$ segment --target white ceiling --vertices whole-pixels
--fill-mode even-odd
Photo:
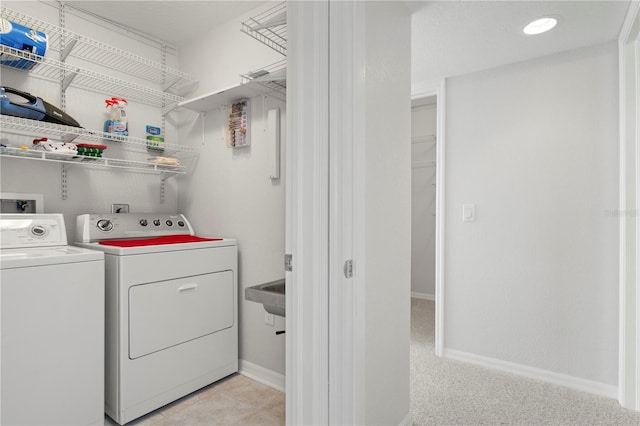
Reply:
[[[430,1],[423,3],[413,16],[412,25],[412,78],[429,81],[472,72],[568,50],[615,40],[621,28],[629,5],[629,1]],[[535,36],[527,36],[522,33],[522,28],[533,19],[554,14],[560,17],[559,25],[547,33]]]
[[[83,10],[129,27],[179,48],[218,25],[232,20],[264,4],[266,10],[268,1],[250,1],[246,0],[224,1],[217,0],[201,1],[182,0],[160,1],[130,1],[72,0],[64,3],[68,5]],[[238,32],[240,28],[240,20],[238,20]],[[278,0],[269,0],[274,2]]]
[[[404,1],[413,13],[412,26],[412,74],[424,82],[476,71],[616,39],[629,5],[629,0],[549,1]],[[264,9],[268,8],[267,1],[192,1],[184,0],[162,1],[100,1],[87,0],[65,2],[146,33],[179,48],[216,25],[236,19],[240,29],[240,16],[264,4]],[[559,15],[561,23],[551,32],[536,36],[525,36],[520,29],[532,19],[547,15]]]

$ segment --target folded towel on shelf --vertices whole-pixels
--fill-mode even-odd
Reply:
[[[219,241],[224,240],[221,238],[208,238],[189,235],[168,235],[170,236],[165,236],[143,239],[132,239],[110,240],[104,240],[99,242],[99,244],[104,245],[120,247],[133,247],[153,245],[159,245],[196,242]]]
[[[77,151],[79,155],[87,157],[98,158],[102,157],[103,150],[108,147],[105,145],[99,144],[77,143]]]
[[[176,166],[180,165],[180,160],[175,158],[158,156],[156,157],[152,157],[148,159],[148,162],[153,164],[162,165],[172,166]]]
[[[78,147],[77,150],[78,154],[88,155],[91,154],[100,154],[104,151],[102,149],[96,148],[90,148]]]
[[[82,143],[78,143],[75,145],[79,148],[84,148],[95,149],[106,150],[107,148],[107,146],[103,144],[94,144]]]
[[[102,156],[102,153],[98,153],[84,152],[78,152],[78,155],[89,156],[96,156],[94,157]]]

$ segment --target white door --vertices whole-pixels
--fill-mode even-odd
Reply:
[[[393,2],[347,2],[341,1],[303,2],[289,1],[288,6],[288,108],[287,169],[289,186],[287,190],[287,252],[292,255],[292,271],[287,274],[287,424],[358,424],[373,423],[398,424],[409,421],[410,209],[410,15],[403,5]],[[349,272],[349,259],[353,261],[353,277]]]

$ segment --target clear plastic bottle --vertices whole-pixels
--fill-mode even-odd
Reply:
[[[128,121],[126,112],[123,106],[128,104],[126,99],[114,97],[113,98],[105,100],[106,108],[110,108],[109,115],[109,119],[105,122],[104,131],[110,133],[121,136],[128,136]]]

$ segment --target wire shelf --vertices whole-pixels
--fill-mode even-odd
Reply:
[[[187,174],[187,167],[182,165],[172,166],[154,163],[103,157],[86,157],[81,155],[57,153],[30,149],[28,150],[12,147],[0,147],[0,157],[11,157],[15,158],[54,162],[86,166],[91,167],[124,169],[130,171],[170,175],[183,174]]]
[[[108,133],[81,128],[4,115],[0,115],[0,126],[3,134],[11,134],[25,138],[31,137],[57,139],[67,142],[80,140],[84,142],[95,143],[115,143],[130,150],[142,153],[162,155],[164,157],[177,157],[185,166],[185,171],[198,154],[197,150],[180,145],[162,143],[162,151],[149,149],[146,139],[127,136],[118,136]],[[40,155],[40,151],[35,151]]]
[[[241,83],[238,85],[202,95],[198,97],[184,101],[180,106],[192,110],[199,112],[209,111],[222,106],[228,106],[238,100],[245,98],[250,98],[261,95],[270,96],[281,101],[286,102],[286,66],[287,62],[285,59],[261,69],[249,72],[241,76]]]
[[[1,12],[3,18],[42,32],[46,33],[48,37],[48,48],[59,53],[62,62],[69,56],[97,64],[135,76],[139,77],[157,84],[164,84],[163,90],[176,93],[185,87],[193,86],[197,83],[189,74],[124,50],[90,38],[10,9],[2,7]]]
[[[256,88],[264,94],[270,95],[283,101],[286,101],[286,75],[287,59],[282,60],[261,69],[248,72],[248,73],[241,75],[242,83],[244,85],[249,85]]]
[[[64,82],[65,86],[76,86],[102,93],[108,93],[156,107],[162,107],[166,105],[176,106],[185,99],[173,94],[129,81],[121,80],[105,74],[85,69],[49,58],[12,48],[4,45],[0,45],[0,52],[5,60],[18,60],[23,59],[30,62],[24,64],[26,70],[33,63],[36,64],[29,73],[54,81],[59,81],[61,70],[65,73]]]
[[[241,23],[241,31],[245,33],[286,57],[287,49],[287,27],[286,2],[282,2],[260,14]]]

